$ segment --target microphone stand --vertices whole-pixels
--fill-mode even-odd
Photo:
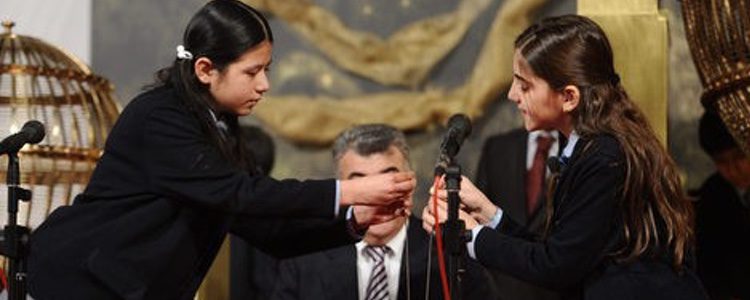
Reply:
[[[2,235],[0,235],[0,252],[9,259],[8,282],[8,300],[26,299],[26,258],[28,254],[28,243],[30,232],[29,228],[17,224],[18,201],[30,201],[32,192],[19,186],[20,182],[19,161],[17,152],[10,152],[8,156],[7,185],[8,187],[8,223],[4,228]]]
[[[441,144],[441,150],[435,170],[436,174],[445,175],[446,187],[448,198],[448,204],[447,219],[444,225],[443,237],[445,242],[443,250],[449,254],[447,259],[450,295],[451,300],[458,300],[462,299],[462,279],[465,273],[466,253],[466,244],[470,239],[470,235],[467,235],[464,222],[459,219],[459,204],[461,200],[459,196],[461,176],[461,169],[454,159],[459,150],[462,143],[471,132],[471,122],[467,116],[462,114],[455,114],[448,119],[448,130]]]
[[[448,277],[450,284],[451,300],[459,300],[463,297],[462,288],[463,277],[466,272],[465,266],[466,262],[466,244],[470,239],[470,233],[465,230],[465,224],[458,216],[460,199],[459,194],[460,190],[461,172],[460,166],[450,157],[447,161],[450,163],[443,169],[445,176],[446,188],[448,195],[448,206],[447,219],[444,226],[445,251],[447,252]]]

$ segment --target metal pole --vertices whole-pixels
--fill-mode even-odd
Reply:
[[[446,189],[448,193],[448,216],[445,226],[445,249],[448,254],[448,273],[450,284],[451,300],[460,300],[462,297],[462,282],[465,271],[465,258],[466,244],[465,225],[463,221],[459,219],[458,215],[460,199],[459,195],[461,176],[460,166],[451,162],[445,170]]]
[[[7,256],[9,260],[8,281],[8,300],[19,300],[26,299],[26,259],[27,250],[26,246],[28,238],[29,232],[28,228],[17,225],[18,201],[29,201],[31,197],[30,191],[20,187],[19,173],[19,161],[17,153],[8,153],[8,169],[7,174],[8,198],[7,213],[8,211],[8,224],[5,226],[3,234],[3,254]]]

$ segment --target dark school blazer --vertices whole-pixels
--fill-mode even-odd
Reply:
[[[631,264],[618,264],[607,256],[623,241],[621,224],[617,212],[625,176],[625,158],[618,141],[613,136],[602,135],[578,141],[572,156],[562,171],[554,196],[555,211],[553,215],[551,232],[544,242],[538,242],[527,239],[528,233],[511,218],[504,217],[496,229],[482,228],[475,240],[476,258],[485,266],[498,269],[523,280],[560,291],[563,299],[706,299],[703,289],[690,265],[686,265],[683,273],[679,274],[673,270],[669,262],[671,255],[667,254],[653,258],[641,258]]]
[[[171,88],[161,87],[146,92],[137,97],[125,108],[108,137],[103,154],[85,191],[75,199],[73,205],[56,209],[32,235],[28,270],[29,292],[35,299],[192,299],[227,232],[237,233],[255,245],[280,255],[292,255],[355,242],[343,219],[334,218],[335,180],[301,181],[291,180],[277,181],[268,177],[254,176],[225,160],[217,148],[209,142],[209,135],[201,130],[199,121],[179,100],[180,95]],[[296,247],[286,247],[278,240],[298,240]]]

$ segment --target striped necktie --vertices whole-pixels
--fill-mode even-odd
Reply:
[[[385,255],[391,250],[386,246],[368,246],[364,249],[366,255],[371,258],[374,262],[373,268],[370,277],[367,287],[365,296],[365,300],[374,300],[389,299],[388,284],[388,280],[385,265]]]

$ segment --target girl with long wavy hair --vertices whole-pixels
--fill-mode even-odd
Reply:
[[[547,232],[542,240],[531,239],[524,229],[503,213],[464,176],[460,195],[466,210],[459,214],[473,234],[468,245],[469,255],[486,266],[498,269],[520,279],[559,291],[563,299],[705,299],[705,294],[695,274],[691,256],[694,238],[692,206],[682,190],[675,163],[659,141],[644,115],[626,93],[614,68],[612,50],[606,35],[598,25],[586,17],[569,15],[544,19],[525,30],[516,40],[513,64],[514,79],[507,97],[519,107],[527,130],[554,129],[566,136],[568,141],[561,156],[561,172],[555,178],[549,210]],[[431,204],[424,211],[424,228],[430,230],[435,220]],[[439,207],[439,216],[445,216],[446,192],[438,189]]]

